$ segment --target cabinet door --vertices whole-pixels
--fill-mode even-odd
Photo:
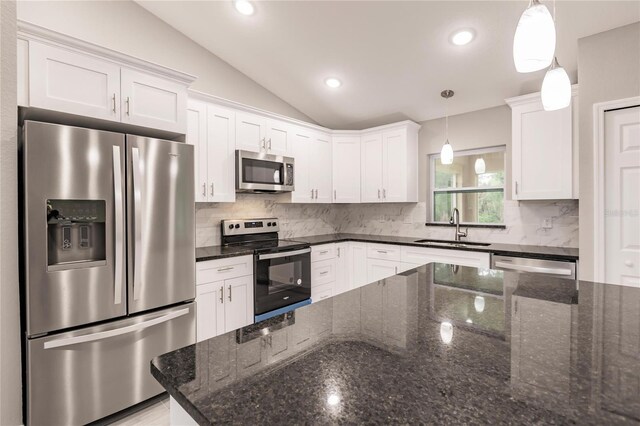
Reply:
[[[266,142],[267,150],[270,154],[286,156],[290,155],[291,151],[292,137],[293,132],[291,126],[287,125],[286,123],[274,120],[268,120],[266,130]]]
[[[379,282],[367,286],[361,289],[361,318],[362,332],[369,337],[379,341],[383,341],[383,283]]]
[[[383,146],[381,133],[370,133],[362,136],[361,141],[361,202],[382,202],[383,176]]]
[[[349,265],[350,261],[349,257],[349,243],[344,242],[336,244],[336,277],[334,287],[334,294],[339,294],[350,290],[352,287],[349,274]]]
[[[245,276],[237,278],[225,280],[225,332],[229,332],[254,323],[253,287],[253,276]]]
[[[29,42],[29,84],[30,106],[113,121],[120,121],[120,67],[113,63],[90,56],[33,42]]]
[[[294,130],[292,148],[293,156],[295,160],[294,173],[294,183],[295,189],[292,193],[292,202],[301,203],[311,203],[315,202],[315,193],[311,184],[311,164],[312,152],[314,145],[311,133],[300,129]]]
[[[407,134],[406,129],[400,129],[396,130],[388,131],[383,132],[383,201],[388,202],[402,202],[407,201],[407,190],[408,186],[407,177]]]
[[[332,190],[332,147],[330,134],[316,134],[313,139],[314,148],[311,164],[311,177],[312,187],[315,188],[315,202],[320,203],[331,203],[333,197]]]
[[[252,114],[237,112],[236,115],[236,145],[238,149],[248,150],[255,152],[261,152],[266,150],[266,123],[264,118]]]
[[[380,280],[397,274],[398,269],[400,262],[387,260],[373,259],[367,259],[367,276],[368,282],[372,282]]]
[[[513,199],[520,200],[553,199],[572,199],[573,168],[572,143],[572,106],[554,111],[544,111],[540,99],[522,105],[514,106],[512,112],[513,170]]]
[[[213,202],[235,202],[235,114],[233,111],[212,105],[207,105],[207,139],[208,153],[207,157],[208,169],[208,201]]]
[[[195,202],[208,202],[207,189],[208,178],[207,174],[208,170],[207,133],[206,103],[193,100],[189,100],[187,111],[187,129],[186,142],[194,146]]]
[[[122,122],[179,133],[185,133],[186,129],[187,86],[170,80],[130,69],[121,68],[121,96]]]
[[[357,288],[369,283],[367,275],[367,243],[350,242],[349,247],[350,270],[349,272],[352,288]]]
[[[334,193],[333,203],[359,203],[361,194],[360,140],[359,136],[333,137],[332,146],[333,153],[332,158],[333,162],[332,167],[332,181]]]
[[[214,337],[225,332],[224,327],[224,306],[223,302],[224,292],[224,281],[212,283],[196,286],[196,302],[197,310],[196,333],[198,342]]]

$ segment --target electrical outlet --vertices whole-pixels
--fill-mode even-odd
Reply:
[[[552,229],[553,227],[553,222],[552,218],[546,218],[543,220],[542,227],[544,229]]]

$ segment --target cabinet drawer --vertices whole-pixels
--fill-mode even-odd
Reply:
[[[246,256],[234,257],[201,262],[196,262],[196,285],[199,285],[222,280],[244,276],[253,274],[253,256],[250,255]]]
[[[385,244],[367,244],[367,257],[371,259],[390,260],[397,261],[401,261],[401,247]]]
[[[311,281],[312,289],[316,286],[323,285],[335,281],[336,277],[336,263],[335,259],[328,259],[322,261],[312,262],[311,267]]]
[[[329,283],[331,284],[327,284],[315,287],[312,287],[312,296],[311,294],[312,303],[316,303],[329,298],[333,296],[334,291],[334,287],[333,283]]]
[[[332,259],[336,257],[336,245],[333,243],[329,244],[326,244],[312,247],[311,258],[311,262],[315,262],[324,260],[328,259]]]

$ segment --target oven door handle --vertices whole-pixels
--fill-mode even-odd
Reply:
[[[268,254],[264,254],[258,255],[258,260],[263,260],[280,258],[298,255],[309,253],[311,252],[311,248],[306,248],[304,249],[291,251],[274,253]]]

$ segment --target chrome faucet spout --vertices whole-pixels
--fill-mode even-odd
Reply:
[[[456,228],[455,235],[455,241],[460,241],[461,237],[467,237],[468,231],[468,226],[465,231],[461,231],[460,228],[460,213],[457,207],[452,210],[452,214],[450,218],[450,224],[455,224]]]

